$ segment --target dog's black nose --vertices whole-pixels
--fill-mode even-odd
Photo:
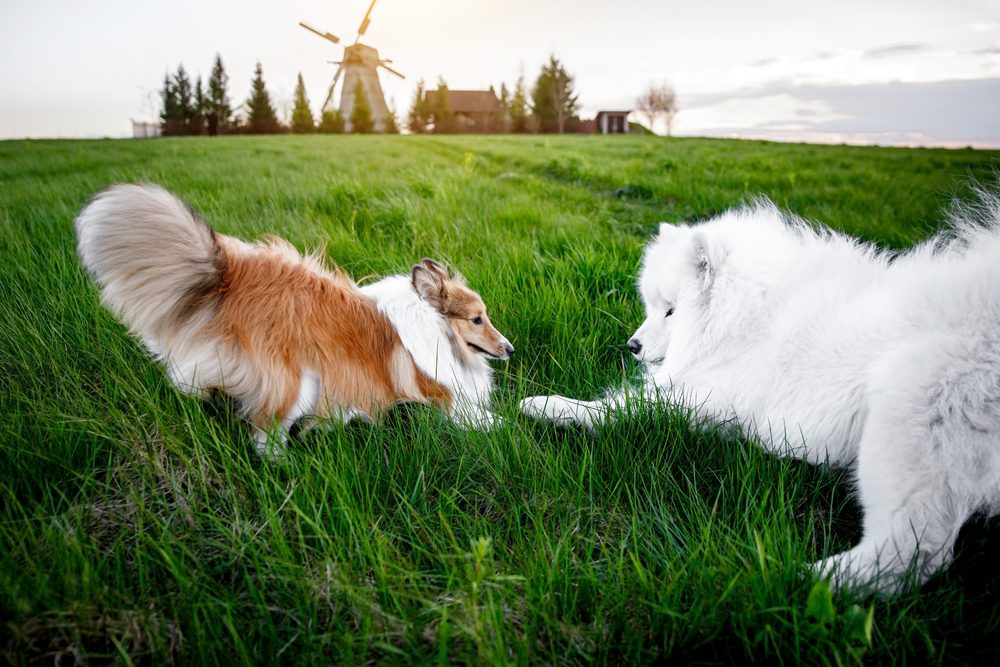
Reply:
[[[627,346],[632,354],[637,355],[642,351],[642,345],[638,339],[633,338],[628,341]]]
[[[505,347],[505,351],[508,357],[513,355],[515,350],[513,346],[509,344],[508,343]]]

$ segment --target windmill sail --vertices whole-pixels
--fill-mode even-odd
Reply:
[[[339,109],[345,123],[345,131],[352,131],[350,117],[354,109],[355,95],[359,83],[369,104],[371,115],[376,131],[384,131],[388,126],[389,114],[378,74],[379,66],[401,78],[406,78],[399,72],[387,65],[393,61],[380,59],[377,49],[359,42],[371,24],[370,16],[377,0],[372,0],[358,30],[354,43],[345,47],[343,56],[340,61],[330,61],[337,63],[338,67],[322,107],[323,112],[332,111],[336,87],[343,74],[343,83],[340,96]],[[341,40],[331,33],[321,31],[301,21],[301,26],[320,37],[336,44]]]

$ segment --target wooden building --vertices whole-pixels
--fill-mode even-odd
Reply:
[[[599,111],[595,118],[595,127],[596,133],[603,134],[629,134],[628,116],[631,110],[609,110],[607,111]]]
[[[455,132],[466,133],[494,133],[503,131],[502,112],[501,105],[492,86],[487,91],[462,90],[447,90],[451,109],[454,115],[453,123]],[[430,90],[425,93],[425,105],[432,113],[438,101],[439,90]]]

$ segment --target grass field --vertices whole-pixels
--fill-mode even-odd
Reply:
[[[945,664],[995,659],[1000,625],[1000,582],[993,560],[1000,545],[1000,523],[977,521],[963,530],[954,567],[918,591],[890,601],[827,592],[797,566],[850,546],[859,536],[858,514],[845,473],[767,456],[754,445],[691,429],[680,409],[642,410],[595,434],[553,429],[516,417],[517,399],[538,392],[590,397],[634,372],[623,345],[642,317],[633,282],[642,245],[659,220],[696,220],[763,194],[790,210],[888,247],[903,248],[934,233],[951,198],[966,198],[970,181],[994,182],[1000,153],[807,146],[727,141],[576,137],[236,137],[219,139],[1,142],[0,157],[0,648],[11,662],[356,663],[646,663],[669,658],[714,664],[749,660],[814,664],[899,661]],[[275,233],[306,249],[325,243],[327,255],[358,278],[402,271],[424,255],[445,260],[465,274],[519,352],[498,370],[497,409],[510,419],[491,434],[461,432],[428,407],[401,408],[378,426],[354,425],[297,440],[281,465],[257,459],[246,428],[224,408],[177,394],[142,349],[101,307],[75,256],[71,221],[91,194],[113,182],[140,180],[163,184],[200,210],[217,230],[246,237]]]

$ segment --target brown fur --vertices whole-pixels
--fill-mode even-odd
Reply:
[[[274,422],[283,420],[297,399],[303,368],[318,373],[323,388],[315,411],[318,417],[337,417],[339,408],[353,408],[374,417],[400,402],[411,401],[449,405],[451,398],[447,390],[417,368],[391,323],[345,274],[324,269],[315,257],[300,257],[285,241],[273,240],[267,245],[249,246],[227,236],[216,235],[223,268],[217,295],[214,319],[205,333],[235,346],[260,376],[255,397],[236,397],[251,402],[250,418],[256,426],[266,431]]]
[[[212,272],[204,272],[202,279],[189,286],[184,298],[178,302],[175,316],[179,323],[185,323],[206,307],[212,307],[216,301],[216,297],[220,292],[223,279],[224,260],[219,245],[218,237],[213,231],[209,230],[214,249],[213,258],[206,260],[202,260],[206,265],[211,264]],[[196,217],[198,221],[204,224],[200,217]]]

